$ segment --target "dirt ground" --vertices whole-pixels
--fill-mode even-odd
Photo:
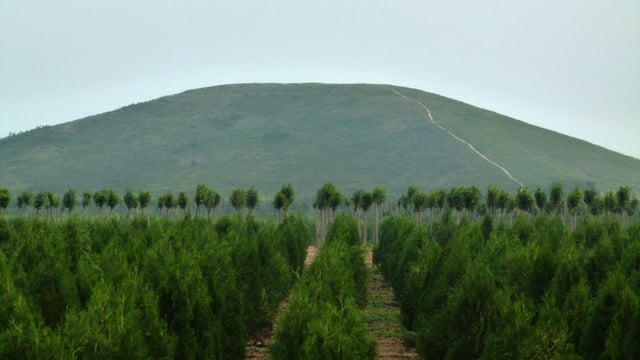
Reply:
[[[368,328],[371,334],[376,337],[379,346],[378,353],[378,359],[385,359],[389,360],[398,359],[414,359],[418,358],[418,354],[414,351],[406,348],[402,340],[402,328],[400,322],[400,309],[394,298],[392,289],[390,285],[373,265],[372,258],[372,251],[366,252],[365,262],[371,270],[371,274],[368,287],[369,293],[369,302],[363,313]]]
[[[400,309],[394,299],[392,290],[389,284],[373,265],[372,260],[372,254],[369,250],[365,257],[365,262],[371,270],[371,276],[369,280],[369,302],[363,313],[368,328],[371,334],[376,337],[379,346],[378,359],[392,360],[401,359],[415,359],[419,356],[412,350],[406,348],[401,339],[402,329],[400,323]],[[268,347],[271,343],[274,328],[266,328],[257,338],[250,340],[247,346],[247,359],[268,359]],[[309,266],[317,254],[318,249],[314,246],[308,246],[305,267]],[[288,303],[288,298],[280,306],[279,314],[283,314],[286,310]]]
[[[246,359],[268,359],[268,348],[272,341],[272,337],[275,332],[272,326],[267,325],[263,331],[255,338],[250,340],[247,345],[246,355]],[[306,268],[310,265],[317,254],[318,250],[316,246],[310,245],[307,250],[307,255],[304,263]],[[281,304],[278,312],[279,316],[285,312],[288,305],[288,298]]]

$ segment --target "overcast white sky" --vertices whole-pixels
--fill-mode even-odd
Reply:
[[[257,82],[290,82],[385,83],[407,86],[441,94],[576,137],[640,158],[640,1],[636,0],[433,1],[427,0],[329,0],[315,1],[293,0],[152,0],[45,0],[1,0],[0,5],[0,137],[42,125],[52,125],[193,88],[232,83]]]

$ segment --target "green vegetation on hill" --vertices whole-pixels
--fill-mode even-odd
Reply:
[[[443,97],[416,90],[383,85],[249,84],[220,86],[193,90],[56,126],[41,128],[0,140],[0,185],[16,192],[23,190],[39,191],[49,189],[59,192],[69,188],[96,190],[107,186],[123,192],[126,188],[149,189],[156,194],[175,189],[190,191],[203,182],[226,194],[236,187],[256,186],[269,198],[284,184],[291,182],[302,197],[310,197],[321,184],[330,181],[349,192],[361,187],[384,186],[393,197],[412,184],[426,189],[474,184],[482,187],[492,184],[514,191],[518,186],[499,169],[481,158],[467,146],[428,121],[425,110],[416,101],[430,108],[435,121],[511,172],[513,176],[532,189],[559,180],[567,185],[594,186],[604,190],[626,183],[637,191],[640,187],[640,161],[587,143]]]

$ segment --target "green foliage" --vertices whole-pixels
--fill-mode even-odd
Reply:
[[[640,168],[639,161],[576,139],[535,127],[501,115],[419,90],[383,85],[281,84],[248,84],[202,88],[133,105],[80,120],[35,130],[0,140],[2,186],[14,193],[48,188],[61,193],[72,183],[83,189],[98,189],[103,186],[116,189],[147,188],[157,195],[178,184],[193,190],[202,179],[216,185],[219,192],[227,194],[251,178],[259,189],[279,189],[284,178],[293,181],[300,197],[312,198],[317,187],[330,174],[336,185],[350,193],[360,187],[378,184],[386,188],[389,194],[401,194],[409,183],[424,189],[467,186],[472,182],[483,188],[493,183],[514,192],[518,186],[493,166],[425,120],[425,111],[416,101],[427,105],[438,124],[465,140],[533,189],[560,179],[566,188],[578,185],[585,189],[590,182],[605,190],[612,190],[621,183],[629,184],[634,191],[640,190]],[[211,151],[211,144],[224,151]],[[410,98],[398,96],[393,89]]]
[[[138,197],[135,195],[131,189],[127,189],[127,190],[123,198],[123,200],[129,212],[132,210],[130,209],[135,209],[138,207],[139,201]]]
[[[374,359],[376,355],[376,343],[368,333],[358,306],[359,283],[358,267],[365,265],[359,242],[356,222],[346,216],[341,216],[336,219],[327,236],[327,241],[308,270],[304,274],[292,293],[289,305],[278,327],[274,342],[271,347],[271,355],[273,359]]]
[[[571,232],[559,217],[541,214],[533,218],[518,216],[510,227],[501,222],[495,227],[488,213],[482,223],[462,222],[456,226],[446,213],[431,233],[405,216],[388,217],[382,224],[380,244],[374,253],[374,260],[392,285],[401,309],[403,323],[410,338],[416,341],[418,351],[424,358],[489,358],[512,359],[534,358],[593,359],[611,358],[630,359],[639,357],[640,277],[640,227],[637,223],[623,229],[619,223],[600,219],[586,219],[575,224],[575,230]],[[570,209],[574,198],[582,202],[582,193],[575,192],[567,201]]]
[[[37,194],[36,195],[34,199],[34,209],[36,210],[36,214],[38,214],[39,210],[40,210],[48,204],[48,200],[49,200],[45,192],[41,192]]]
[[[385,201],[386,197],[386,190],[379,186],[375,186],[371,194],[373,203],[377,206],[379,206]]]
[[[26,212],[28,206],[32,205],[33,195],[32,193],[27,191],[22,191],[24,192],[21,192],[17,199],[17,204],[19,208]]]
[[[282,222],[286,217],[289,208],[293,202],[295,198],[295,192],[293,187],[290,182],[289,184],[283,186],[274,197],[273,206],[278,212],[279,222]]]
[[[107,198],[106,205],[110,208],[110,212],[113,212],[113,209],[120,204],[121,200],[120,196],[115,190],[111,189],[110,188],[107,192]]]
[[[77,204],[76,194],[75,190],[71,189],[68,189],[63,195],[63,201],[62,199],[63,209],[67,209],[69,213],[71,213]]]
[[[107,189],[103,189],[103,190],[98,191],[93,194],[93,200],[95,204],[95,205],[100,209],[101,213],[104,207],[107,203],[108,194],[108,190]]]
[[[150,205],[151,201],[151,196],[150,191],[141,191],[138,196],[139,205],[144,214],[144,209],[148,207]]]
[[[186,209],[189,203],[189,197],[181,190],[178,195],[177,202],[178,208],[179,206],[181,210],[182,208],[183,213],[186,213]]]
[[[539,188],[537,188],[534,194],[536,205],[539,210],[544,210],[547,204],[547,196],[543,189]]]
[[[237,214],[241,214],[242,210],[246,204],[247,195],[246,191],[238,188],[236,188],[232,193],[229,199],[231,204],[235,209]]]
[[[550,204],[553,210],[560,212],[564,206],[564,189],[561,183],[555,182],[551,185],[550,194]]]
[[[315,206],[319,209],[331,209],[335,210],[338,206],[344,202],[344,197],[342,194],[333,183],[325,183],[317,192],[315,200]],[[371,206],[373,200],[371,198],[368,205]]]
[[[91,204],[93,199],[92,198],[93,195],[91,191],[86,190],[86,191],[83,192],[82,197],[82,202],[81,204],[84,211],[88,206],[92,205]]]
[[[8,207],[11,200],[11,195],[8,189],[0,189],[0,209],[4,210]]]
[[[254,213],[253,212],[258,204],[259,201],[259,197],[258,190],[253,187],[251,187],[246,193],[246,205],[250,213]]]
[[[519,187],[518,191],[515,199],[518,209],[524,212],[530,212],[533,206],[534,202],[534,197],[531,195],[526,187]]]
[[[279,226],[278,233],[279,238],[278,242],[281,252],[292,270],[297,273],[301,273],[304,266],[304,262],[306,257],[307,247],[311,239],[311,235],[302,218],[296,215],[296,216],[287,217]]]
[[[258,332],[263,325],[271,322],[279,304],[287,293],[304,259],[305,244],[309,241],[306,226],[298,217],[292,217],[281,226],[233,217],[228,219],[227,232],[220,237],[211,221],[188,217],[178,220],[135,218],[131,221],[123,221],[118,217],[99,219],[71,217],[55,222],[34,218],[16,217],[0,221],[0,358],[84,358],[111,359],[145,358],[162,359],[181,358],[243,359],[247,340]]]

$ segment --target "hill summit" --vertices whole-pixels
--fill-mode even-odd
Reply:
[[[198,183],[204,183],[222,193],[230,192],[233,188],[255,186],[264,194],[274,194],[283,184],[292,183],[299,194],[311,196],[326,182],[333,182],[347,194],[358,188],[386,187],[391,194],[398,194],[411,184],[425,190],[470,185],[485,187],[493,184],[513,191],[520,185],[548,188],[551,182],[559,181],[568,186],[595,187],[606,191],[625,184],[640,191],[640,160],[613,152],[598,146],[444,97],[414,89],[385,85],[279,84],[241,84],[196,89],[55,126],[41,128],[0,140],[0,187],[7,187],[14,191],[51,189],[59,192],[69,188],[94,190],[105,187],[121,190],[128,188],[161,191],[184,189],[192,192]]]

